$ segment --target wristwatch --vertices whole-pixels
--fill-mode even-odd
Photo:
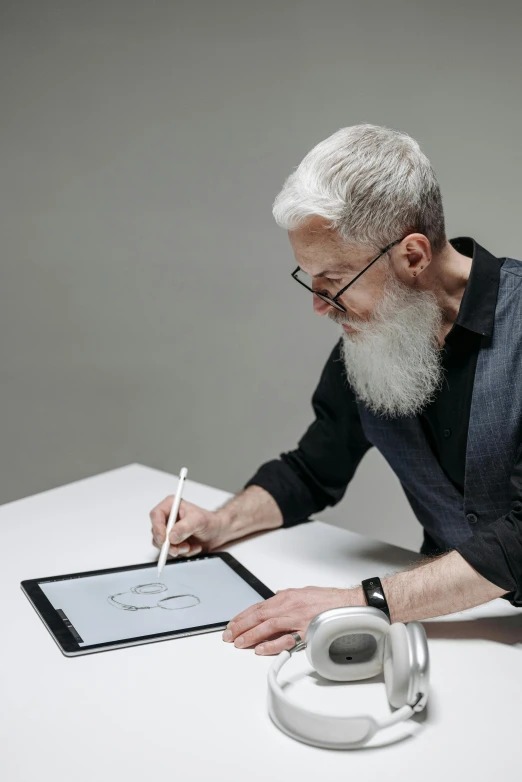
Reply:
[[[390,613],[389,609],[380,579],[379,577],[372,577],[361,582],[368,606],[371,606],[380,609],[390,620]]]

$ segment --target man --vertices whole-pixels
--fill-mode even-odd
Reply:
[[[272,209],[277,223],[287,229],[298,267],[292,276],[312,299],[316,314],[327,315],[341,328],[342,337],[328,359],[312,401],[316,418],[295,449],[262,466],[240,494],[214,513],[184,502],[170,539],[172,556],[190,556],[253,532],[297,523],[341,499],[365,451],[374,444],[393,467],[424,530],[423,561],[418,567],[383,579],[382,585],[392,621],[420,620],[469,608],[502,596],[522,607],[522,262],[494,257],[471,238],[446,239],[440,191],[432,167],[416,142],[405,134],[377,126],[361,125],[342,129],[315,147],[286,181]],[[233,619],[222,637],[240,647],[254,647],[257,654],[275,654],[294,646],[316,614],[333,607],[367,605],[362,587],[347,589],[308,587],[280,591],[272,598],[246,610]],[[154,543],[160,547],[173,497],[168,497],[150,512]]]

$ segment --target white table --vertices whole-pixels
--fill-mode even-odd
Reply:
[[[292,740],[275,728],[266,712],[266,676],[271,660],[227,644],[215,633],[73,658],[63,656],[18,585],[23,579],[151,561],[158,555],[151,545],[148,511],[176,485],[168,474],[139,465],[131,465],[0,507],[1,586],[3,625],[0,676],[0,778],[6,782],[84,781],[165,779],[188,780],[277,780],[354,779],[370,782],[417,776],[424,780],[492,780],[520,774],[519,733],[522,686],[521,661],[522,613],[500,599],[477,609],[425,624],[430,640],[432,680],[429,706],[413,726],[413,736],[385,747],[347,752],[317,749]],[[391,573],[417,558],[415,554],[318,522],[251,537],[225,548],[273,590],[309,585],[350,586],[371,575]],[[388,711],[383,684],[367,682],[326,687],[309,675],[305,653],[299,653],[287,666],[294,697],[342,714]],[[207,508],[216,508],[230,495],[188,480],[184,497]]]

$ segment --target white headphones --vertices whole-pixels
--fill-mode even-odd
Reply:
[[[419,622],[391,623],[383,612],[373,607],[345,607],[325,611],[316,616],[309,624],[304,642],[289,651],[284,651],[277,656],[268,673],[268,708],[271,719],[286,734],[300,741],[323,748],[348,749],[364,746],[377,731],[407,719],[424,708],[428,699],[429,676],[429,656],[426,635],[423,627]],[[294,652],[304,648],[311,666],[324,678],[336,681],[354,681],[373,677],[383,671],[388,702],[397,710],[380,722],[368,715],[357,717],[344,717],[317,713],[299,705],[288,698],[277,679],[278,673]]]

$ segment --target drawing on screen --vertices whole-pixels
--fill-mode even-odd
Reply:
[[[193,607],[200,603],[199,597],[185,590],[183,586],[179,584],[170,587],[159,582],[135,585],[128,591],[111,595],[107,599],[110,605],[121,610],[134,611],[158,608],[168,610],[176,610]]]

